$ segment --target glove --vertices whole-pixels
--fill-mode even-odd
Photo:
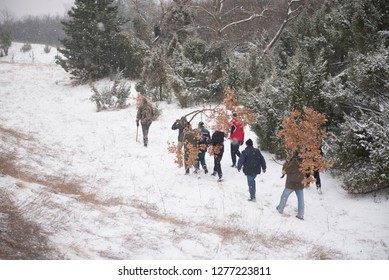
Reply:
[[[139,125],[139,120],[137,120],[136,122],[137,128]]]

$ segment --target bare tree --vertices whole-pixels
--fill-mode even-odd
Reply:
[[[136,36],[149,44],[150,38],[152,39],[151,42],[157,41],[159,34],[160,26],[167,12],[167,7],[171,0],[116,0],[120,8],[120,14],[122,17],[130,19],[131,25],[129,29],[134,31],[136,34]],[[146,41],[145,37],[149,37]],[[140,31],[143,34],[139,34]]]
[[[242,24],[253,20],[257,18],[264,17],[265,13],[269,11],[269,2],[262,6],[258,5],[255,10],[249,11],[242,5],[237,5],[231,6],[230,2],[228,6],[225,0],[217,0],[212,3],[211,7],[208,3],[201,5],[200,3],[191,7],[200,10],[211,18],[213,22],[213,25],[205,26],[203,27],[213,31],[218,37],[222,37],[222,34],[228,29],[234,26]],[[226,21],[226,18],[234,19],[230,22]],[[238,14],[238,18],[236,17]]]
[[[265,53],[270,49],[273,47],[276,42],[280,37],[287,24],[298,16],[302,11],[304,7],[305,1],[303,0],[288,0],[288,5],[286,14],[283,21],[281,25],[276,33],[273,38],[264,50],[264,54]]]
[[[265,0],[261,1],[251,0],[218,0],[208,1],[194,0],[191,7],[197,12],[196,25],[197,29],[207,30],[220,40],[241,41],[247,36],[247,40],[251,41],[262,34],[265,28],[274,29],[274,33],[269,42],[264,49],[264,53],[273,47],[276,42],[289,22],[298,16],[304,8],[305,0]],[[266,21],[272,22],[266,25]],[[275,28],[272,26],[280,24]]]

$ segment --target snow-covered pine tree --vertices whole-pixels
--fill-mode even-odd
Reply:
[[[334,107],[333,111],[344,116],[345,122],[339,125],[339,129],[333,130],[329,139],[332,149],[328,151],[335,163],[335,167],[339,176],[343,178],[344,188],[353,193],[365,193],[389,186],[389,78],[389,52],[387,48],[383,47],[378,50],[364,55],[360,54],[352,57],[350,69],[340,77],[334,80],[326,95],[329,101]]]
[[[271,77],[270,77],[262,84],[261,91],[257,93],[255,92],[250,93],[251,99],[246,100],[244,104],[249,107],[256,116],[256,120],[251,127],[258,137],[259,145],[262,150],[266,150],[279,156],[283,156],[283,151],[280,139],[276,134],[281,125],[283,118],[289,111],[286,92],[280,89],[279,85],[283,78],[275,74]]]
[[[60,41],[64,46],[58,50],[63,55],[57,58],[57,63],[63,67],[65,71],[69,72],[73,78],[83,82],[104,77],[120,69],[120,58],[119,54],[123,51],[119,47],[120,26],[126,21],[118,17],[118,10],[114,0],[75,0],[74,5],[68,13],[68,19],[62,22],[66,37]]]
[[[152,98],[153,100],[157,100],[161,101],[170,98],[169,92],[166,89],[167,85],[168,65],[166,61],[163,48],[155,47],[144,60],[143,64],[144,64],[141,75],[141,81],[137,84],[136,89],[145,96]]]
[[[8,54],[8,51],[12,43],[11,36],[11,32],[8,30],[6,30],[6,27],[1,24],[0,25],[0,57],[9,55]]]
[[[269,75],[262,84],[259,92],[252,91],[245,95],[244,100],[244,104],[250,108],[257,116],[257,120],[253,127],[259,138],[261,148],[277,154],[281,156],[282,147],[280,142],[276,135],[284,116],[295,110],[303,111],[304,107],[310,107],[316,111],[325,113],[324,99],[321,93],[327,74],[327,63],[319,52],[312,63],[308,57],[306,49],[296,49],[294,55],[286,60],[285,68],[278,68],[273,65],[272,75]]]
[[[197,102],[222,100],[224,87],[225,83],[222,69],[226,63],[225,50],[221,44],[213,44],[208,46],[205,42],[199,39],[189,39],[182,47],[176,49],[169,62],[175,76],[175,80],[181,85],[175,93],[180,102],[181,106],[185,107]]]
[[[287,96],[294,96],[292,103],[305,106],[312,106],[317,111],[325,113],[329,121],[327,125],[331,136],[328,142],[331,148],[327,151],[334,161],[334,168],[344,181],[344,188],[351,192],[362,193],[388,186],[388,165],[386,164],[388,156],[386,137],[387,131],[387,117],[384,112],[388,110],[388,70],[387,46],[379,48],[381,42],[379,35],[385,21],[383,15],[387,13],[388,3],[381,0],[373,1],[364,1],[328,0],[322,9],[310,17],[305,16],[300,19],[291,31],[291,36],[285,33],[281,40],[280,55],[282,78],[288,82],[279,83],[278,91],[283,92],[288,92]],[[303,55],[297,60],[299,51]],[[335,77],[327,76],[328,72]]]

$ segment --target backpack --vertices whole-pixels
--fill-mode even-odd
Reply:
[[[153,114],[153,110],[151,106],[147,104],[147,105],[144,106],[141,111],[141,123],[145,124],[146,123],[150,123],[152,122]]]
[[[225,136],[224,132],[218,131],[217,131],[213,133],[212,138],[212,145],[221,144],[225,143],[224,142],[224,136]]]

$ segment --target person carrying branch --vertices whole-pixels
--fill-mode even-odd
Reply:
[[[210,175],[214,176],[218,175],[218,177],[219,177],[217,181],[219,182],[223,181],[223,175],[221,167],[221,161],[223,156],[224,150],[224,143],[225,133],[217,130],[212,134],[211,141],[213,147],[214,163],[214,170],[212,174]]]
[[[244,141],[244,127],[238,122],[236,113],[233,113],[233,117],[230,122],[231,127],[230,138],[231,142],[230,144],[230,148],[232,163],[231,167],[235,167],[236,165],[236,156],[240,157],[241,155],[239,148],[243,143]]]
[[[199,143],[200,133],[198,129],[192,129],[192,125],[188,122],[186,127],[184,130],[183,142],[184,148],[184,158],[185,174],[188,175],[190,171],[190,167],[194,167],[195,169],[194,173],[198,174],[199,170],[199,163],[198,159],[199,149]]]
[[[199,162],[204,170],[204,173],[207,174],[208,172],[207,166],[205,160],[205,156],[209,145],[211,141],[211,138],[210,133],[205,127],[203,122],[201,120],[198,125],[199,131],[200,129],[201,137],[199,143],[199,153],[198,158]]]
[[[171,128],[173,130],[178,130],[178,141],[177,148],[180,153],[181,153],[183,146],[183,144],[184,130],[188,123],[188,122],[185,116],[184,116],[179,119],[176,119]]]
[[[300,169],[301,167],[302,159],[299,157],[297,152],[295,152],[291,159],[287,160],[283,165],[281,179],[286,173],[287,179],[286,177],[285,187],[281,196],[279,205],[276,208],[281,215],[283,212],[289,197],[292,192],[296,192],[298,203],[298,213],[296,217],[301,220],[305,219],[304,218],[304,193],[303,191],[305,186],[303,182],[305,175]]]
[[[139,122],[141,123],[143,138],[144,146],[147,147],[148,143],[148,135],[149,129],[153,120],[153,110],[152,106],[147,100],[144,96],[141,104],[138,109],[137,113],[136,122],[137,127],[139,127]]]
[[[321,183],[320,175],[319,170],[316,166],[314,166],[313,171],[314,182],[316,186],[317,190],[319,194],[322,194]],[[320,148],[320,156],[323,157],[323,154],[324,156],[321,146]],[[310,173],[307,173],[306,176],[308,178],[312,176]],[[311,186],[310,185],[308,182],[307,187]]]

